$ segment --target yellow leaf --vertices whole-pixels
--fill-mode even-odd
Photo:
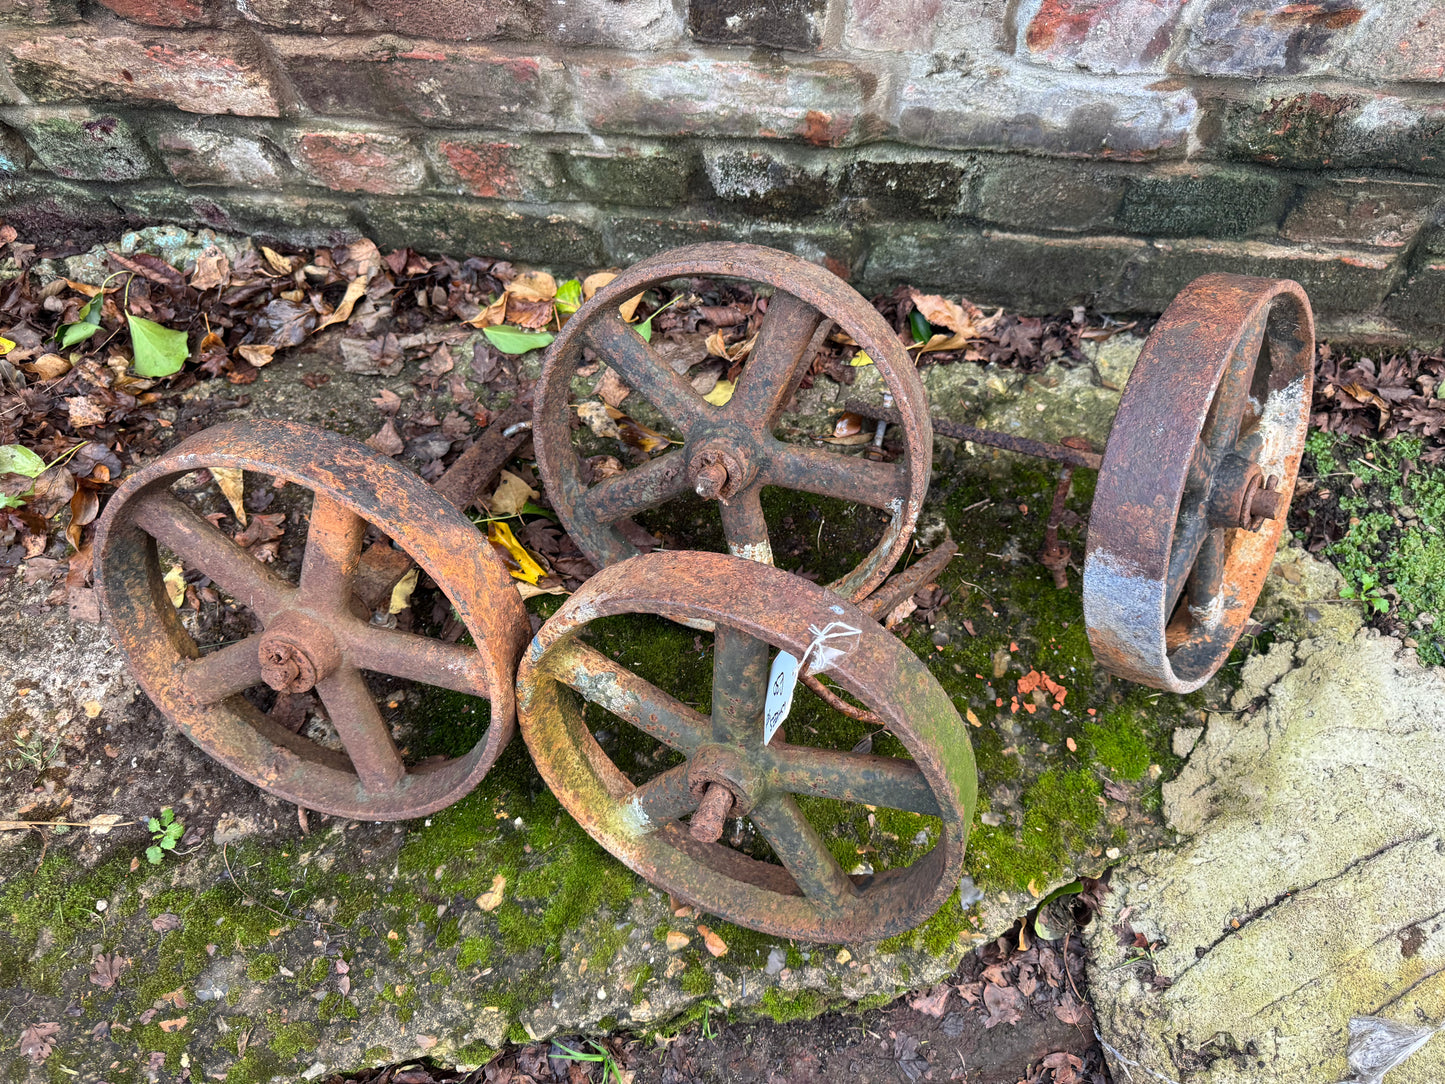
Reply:
[[[263,345],[247,344],[236,347],[236,352],[250,364],[258,368],[263,367],[273,361],[277,347],[273,345]]]
[[[966,718],[970,725],[977,727],[981,727],[981,722],[972,709],[966,709]]]
[[[556,295],[557,287],[555,277],[544,271],[524,271],[516,276],[507,286],[506,292],[523,301],[544,301],[553,299]]]
[[[183,603],[185,594],[184,571],[181,565],[177,564],[172,566],[162,579],[169,599],[174,607],[179,608]]]
[[[335,324],[344,322],[350,318],[355,303],[364,295],[367,285],[366,277],[359,276],[351,280],[341,301],[333,312],[318,323],[316,331]]]
[[[412,567],[396,584],[392,591],[387,613],[392,615],[399,614],[409,606],[411,596],[417,586],[419,571],[416,567]]]
[[[482,894],[476,901],[478,907],[484,911],[491,912],[498,908],[503,901],[506,879],[504,875],[498,874],[494,878],[490,889]]]
[[[113,827],[120,823],[121,817],[117,814],[101,814],[91,817],[88,824],[93,835],[107,835]]]
[[[504,291],[499,297],[466,323],[474,327],[481,328],[500,325],[505,321],[505,317],[508,294]]]
[[[210,472],[230,505],[239,524],[244,527],[248,523],[242,502],[243,496],[243,470],[238,468],[211,467]]]
[[[545,574],[543,569],[519,542],[505,523],[498,521],[488,524],[488,540],[506,559],[512,576],[529,584],[536,585],[541,577]]]
[[[85,297],[90,298],[95,296],[101,292],[100,287],[70,279],[65,279],[66,283],[69,288]]]
[[[16,342],[0,336],[0,356],[7,354],[16,347]]]
[[[21,366],[29,373],[44,381],[54,380],[64,375],[72,368],[71,363],[59,354],[51,353],[46,353],[34,361]]]
[[[499,474],[499,483],[488,503],[488,508],[493,515],[516,515],[528,501],[539,496],[538,492],[530,487],[523,479],[508,471],[502,470]]]
[[[590,300],[599,289],[617,277],[617,273],[610,271],[601,271],[588,276],[582,281],[583,300]]]
[[[850,361],[850,365],[854,367],[864,367],[874,364],[873,360],[865,351],[859,350]]]
[[[704,396],[704,401],[716,406],[723,406],[732,398],[735,388],[734,382],[719,379],[711,392]]]
[[[278,273],[282,275],[289,275],[294,268],[294,265],[291,258],[282,255],[270,248],[263,245],[261,249],[262,254],[268,264]]]
[[[1042,895],[1042,891],[1036,886],[1035,882],[1032,878],[1026,886],[1028,891],[1034,898],[1038,898]]]

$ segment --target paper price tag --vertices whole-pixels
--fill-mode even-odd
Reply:
[[[763,745],[768,744],[790,711],[797,682],[800,660],[787,652],[779,651],[772,663],[764,708]]]

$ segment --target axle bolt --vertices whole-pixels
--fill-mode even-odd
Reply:
[[[690,826],[690,833],[694,839],[700,842],[715,843],[721,838],[723,827],[729,811],[733,804],[733,795],[727,787],[720,783],[710,783],[707,787],[697,809],[691,817]]]
[[[1283,502],[1281,493],[1274,487],[1278,481],[1271,478],[1268,487],[1261,487],[1252,494],[1249,507],[1250,519],[1255,522],[1276,519],[1281,514]]]
[[[721,461],[715,460],[704,464],[697,470],[695,480],[695,491],[701,497],[708,500],[720,499],[728,481],[727,467]]]

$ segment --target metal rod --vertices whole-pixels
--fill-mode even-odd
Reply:
[[[1062,445],[982,429],[934,417],[931,424],[937,434],[1033,457],[1057,461],[1072,466],[1098,470],[1102,462],[1103,455],[1079,450]],[[845,404],[845,410],[865,417],[895,423],[900,421],[898,411],[850,398]]]

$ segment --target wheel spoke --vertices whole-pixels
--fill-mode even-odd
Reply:
[[[624,819],[636,826],[639,833],[651,832],[664,823],[675,820],[694,811],[698,803],[691,793],[688,783],[686,763],[669,769],[638,787],[624,801]]]
[[[546,668],[551,675],[574,689],[586,699],[673,748],[689,754],[706,740],[710,724],[705,716],[632,673],[599,651],[574,639],[555,646],[546,657]]]
[[[138,526],[192,567],[201,571],[238,602],[250,607],[266,624],[287,605],[296,588],[267,568],[210,523],[168,492],[148,496],[133,504],[132,519]]]
[[[644,464],[602,481],[587,490],[579,503],[578,515],[605,525],[629,518],[686,492],[689,487],[685,458],[682,449],[674,449]]]
[[[770,565],[774,563],[770,543],[768,530],[761,506],[759,485],[751,485],[720,506],[723,529],[731,554]]]
[[[686,381],[661,360],[633,329],[625,323],[615,309],[609,309],[590,322],[583,331],[589,346],[635,391],[650,402],[670,421],[684,433],[711,408]]]
[[[366,528],[366,521],[319,490],[314,497],[300,577],[300,595],[302,604],[314,610],[345,611],[351,595]]]
[[[1202,626],[1211,627],[1217,625],[1221,616],[1220,610],[1223,575],[1225,559],[1224,528],[1216,528],[1209,531],[1202,541],[1187,584],[1187,591],[1191,616]]]
[[[181,682],[187,695],[199,704],[215,704],[263,682],[258,651],[260,636],[251,636],[188,662],[185,666]]]
[[[1262,309],[1249,323],[1229,359],[1204,424],[1199,443],[1206,449],[1210,461],[1217,464],[1235,443],[1245,413],[1249,408],[1249,394],[1264,341],[1268,312]]]
[[[715,631],[712,707],[712,733],[714,741],[742,743],[746,747],[755,748],[761,745],[763,711],[770,665],[768,644],[729,626],[718,624]]]
[[[376,704],[360,671],[353,666],[343,666],[315,686],[365,791],[380,792],[395,788],[405,776],[406,770],[386,722]]]
[[[742,370],[735,393],[727,408],[730,418],[753,430],[770,431],[799,381],[811,364],[818,345],[817,333],[825,319],[816,309],[790,294],[778,292],[774,296],[763,319],[754,348]]]
[[[1182,511],[1171,550],[1166,585],[1166,614],[1172,613],[1197,561],[1202,547],[1211,529],[1208,523],[1207,503],[1196,499],[1192,508],[1186,508]],[[1187,492],[1184,501],[1192,500]]]
[[[804,817],[791,796],[784,795],[769,798],[753,809],[749,815],[754,825],[765,838],[804,894],[825,910],[833,909],[858,896],[858,889],[831,854],[816,830]]]
[[[764,472],[766,484],[814,493],[893,512],[909,492],[907,472],[902,463],[885,463],[804,446],[779,443],[775,444]]]
[[[448,643],[416,634],[382,628],[356,620],[346,622],[340,632],[345,641],[348,661],[355,667],[480,697],[489,697],[490,684],[485,668],[485,655],[477,647]]]
[[[779,788],[788,792],[908,811],[933,816],[940,816],[937,799],[921,770],[912,760],[782,744],[776,742],[767,749]]]

